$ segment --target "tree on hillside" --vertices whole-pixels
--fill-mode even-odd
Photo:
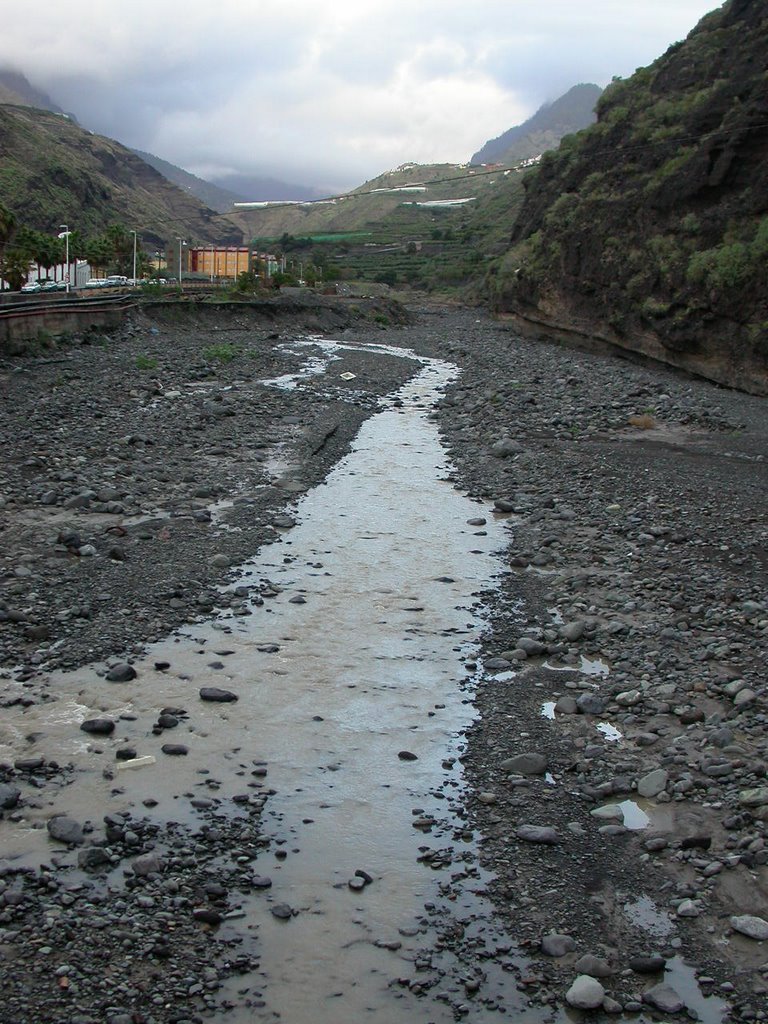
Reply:
[[[64,246],[59,239],[46,233],[23,226],[17,230],[13,244],[23,250],[28,256],[29,261],[38,263],[38,279],[40,276],[40,268],[44,268],[48,272],[58,263],[63,261],[64,255]]]
[[[16,228],[16,219],[13,213],[0,203],[0,248],[4,248],[12,237]]]
[[[4,205],[0,204],[0,277],[7,279],[6,269],[5,265],[6,259],[6,249],[12,238],[16,228],[16,221],[15,217],[11,211],[7,209]]]
[[[112,254],[111,261],[116,272],[128,275],[132,274],[132,266],[134,239],[132,234],[124,225],[117,223],[109,226],[105,231],[103,237],[112,248]]]
[[[0,207],[0,274],[8,284],[12,290],[19,290],[27,279],[32,258],[31,244],[29,237],[32,233],[27,229],[21,228],[17,229],[15,219],[6,208]]]
[[[19,290],[26,281],[30,269],[31,259],[29,252],[24,248],[15,244],[7,247],[2,258],[2,265],[0,269],[0,273],[12,290]]]
[[[98,271],[104,271],[110,263],[114,257],[114,248],[112,242],[103,235],[86,239],[83,250],[83,254],[93,270]]]

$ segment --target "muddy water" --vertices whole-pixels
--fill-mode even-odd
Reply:
[[[443,480],[449,469],[428,412],[439,390],[455,371],[447,364],[423,360],[423,368],[391,405],[365,423],[350,453],[322,485],[299,500],[295,509],[298,524],[242,568],[235,584],[262,594],[244,614],[193,627],[152,648],[130,685],[108,685],[99,666],[50,679],[51,704],[34,706],[2,738],[12,750],[75,763],[75,781],[30,814],[10,835],[6,854],[35,861],[48,849],[42,826],[53,810],[98,824],[102,814],[158,800],[157,816],[195,823],[194,797],[214,797],[237,813],[232,797],[258,799],[268,793],[263,826],[271,841],[252,866],[274,882],[265,894],[242,899],[239,918],[224,927],[260,955],[260,971],[226,1019],[235,1022],[281,1019],[296,1024],[366,1019],[376,1022],[450,1021],[462,1003],[473,1021],[497,1020],[506,1011],[531,1021],[546,1018],[525,1010],[515,984],[521,968],[510,940],[495,931],[483,892],[487,879],[474,864],[474,837],[462,822],[461,737],[472,716],[466,660],[474,659],[483,621],[476,599],[501,569],[496,553],[504,546],[504,523],[491,521],[481,530],[466,523],[482,511]],[[115,736],[95,742],[77,729],[81,721],[104,713],[120,718]],[[159,709],[183,707],[189,716],[172,734],[151,734]],[[202,704],[198,688],[213,685],[237,692],[237,704]],[[129,742],[144,759],[135,770],[115,771],[115,750]],[[443,934],[462,935],[473,955],[467,958],[437,940]],[[159,748],[168,740],[189,745],[189,756],[169,758]],[[358,870],[373,879],[361,892],[349,887]],[[270,911],[279,904],[291,907],[290,919],[277,919]],[[286,377],[281,386],[301,386]]]

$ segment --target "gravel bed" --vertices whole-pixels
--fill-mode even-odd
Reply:
[[[327,475],[378,401],[416,371],[413,362],[346,352],[307,396],[261,383],[298,368],[305,357],[290,345],[310,331],[405,346],[458,363],[464,371],[433,413],[454,461],[454,482],[511,525],[506,573],[486,598],[491,608],[477,695],[480,718],[469,734],[463,769],[470,784],[463,814],[482,837],[481,860],[495,873],[490,892],[510,934],[532,960],[519,986],[533,1005],[589,1007],[658,1019],[702,1015],[726,1000],[725,1020],[765,1020],[768,979],[762,930],[768,931],[768,739],[766,735],[766,402],[664,370],[519,339],[477,311],[425,308],[404,314],[360,301],[352,305],[216,312],[157,306],[134,313],[120,336],[84,338],[38,357],[0,360],[2,391],[0,493],[0,702],[6,709],[36,703],[46,673],[95,661],[126,663],[150,641],[247,597],[224,589],[228,570],[275,537],[289,502]],[[269,790],[246,793],[236,815],[202,803],[196,827],[176,823],[159,836],[152,815],[105,821],[93,836],[65,830],[42,867],[0,861],[1,1022],[43,1020],[64,1024],[181,1024],[215,1017],[229,1005],[231,977],[253,971],[256,958],[227,923],[265,882],[248,867],[260,845],[258,815]],[[72,766],[18,760],[0,766],[0,811],[12,825],[35,794],[70,784]],[[703,1003],[679,986],[683,960],[695,970]],[[259,993],[247,984],[249,1005],[259,1007]]]
[[[472,731],[465,766],[474,793],[466,811],[484,835],[483,859],[496,873],[493,896],[512,933],[536,959],[529,985],[532,1003],[563,999],[577,975],[596,975],[605,992],[593,1004],[608,1010],[697,1012],[689,1000],[648,995],[663,974],[643,975],[649,957],[684,958],[698,973],[702,991],[728,999],[727,1020],[765,1020],[768,971],[761,935],[768,931],[768,808],[765,657],[768,608],[766,601],[766,402],[666,371],[515,338],[502,328],[464,318],[465,334],[458,344],[456,313],[429,316],[438,334],[442,323],[465,372],[440,405],[438,420],[455,462],[457,484],[487,503],[487,515],[502,514],[510,519],[509,571],[495,596],[478,699],[482,718]],[[623,813],[628,800],[651,820],[642,830]]]

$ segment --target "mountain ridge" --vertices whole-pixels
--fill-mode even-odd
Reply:
[[[539,155],[547,150],[555,148],[563,137],[586,127],[595,121],[594,109],[603,91],[597,84],[581,83],[574,86],[554,101],[544,104],[526,121],[509,129],[496,138],[489,140],[471,157],[470,164],[500,163],[508,166]]]

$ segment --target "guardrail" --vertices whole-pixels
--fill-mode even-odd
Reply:
[[[41,299],[36,295],[34,300],[0,305],[0,319],[34,316],[54,312],[63,312],[89,309],[95,311],[101,308],[114,308],[122,304],[129,306],[134,304],[136,297],[122,293],[105,296],[84,297],[74,296],[65,299],[59,298]]]

